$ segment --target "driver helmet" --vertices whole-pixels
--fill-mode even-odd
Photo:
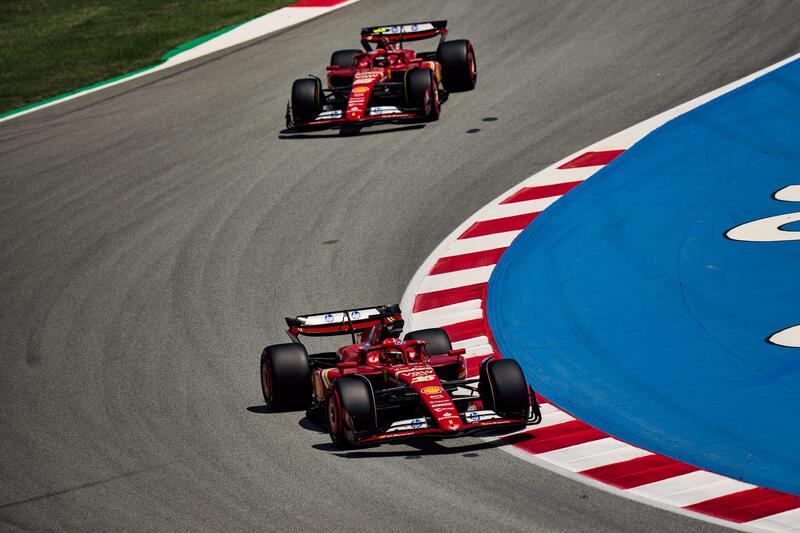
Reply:
[[[380,358],[381,362],[388,365],[397,364],[404,362],[403,354],[402,350],[394,348],[389,348],[382,351]]]
[[[384,67],[389,66],[390,63],[388,55],[380,55],[386,53],[386,50],[382,49],[376,50],[377,54],[374,59],[373,63],[375,67]]]

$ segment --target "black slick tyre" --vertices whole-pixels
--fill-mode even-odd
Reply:
[[[406,72],[404,79],[404,86],[406,103],[409,107],[421,110],[424,119],[431,121],[438,119],[440,114],[440,103],[437,85],[434,78],[433,72],[429,69],[417,68],[413,68]]]
[[[262,352],[260,363],[260,375],[262,392],[266,405],[274,410],[303,410],[309,406],[311,398],[311,390],[310,367],[307,353],[303,344],[293,343],[287,343],[268,346]]]
[[[355,61],[355,56],[363,51],[356,49],[347,49],[345,50],[339,50],[332,53],[330,60],[330,66],[335,66],[341,68],[345,68],[349,69],[354,67]]]
[[[502,416],[512,418],[527,419],[530,411],[529,389],[523,372],[518,363],[512,359],[501,359],[491,358],[483,362],[480,368],[479,391],[484,408],[493,410]]]
[[[475,87],[477,79],[477,69],[474,50],[469,40],[454,40],[442,43],[437,50],[437,59],[442,68],[442,80],[444,88],[449,92],[469,91]]]
[[[427,342],[427,351],[429,355],[446,355],[452,349],[452,345],[449,336],[446,331],[440,328],[429,328],[410,332],[404,336],[404,340],[422,340]]]
[[[367,433],[376,429],[377,425],[377,415],[372,387],[367,379],[360,376],[347,376],[336,380],[329,392],[327,402],[327,418],[329,434],[334,446],[341,449],[351,447],[357,444],[352,439],[355,433]]]
[[[330,66],[350,70],[354,68],[355,64],[355,55],[363,52],[361,50],[353,49],[341,50],[333,52],[330,59]],[[353,75],[351,71],[347,76],[335,71],[329,73],[329,82],[332,87],[343,87],[350,86],[353,82]]]
[[[322,90],[321,83],[318,79],[312,78],[296,79],[292,86],[290,103],[292,119],[295,126],[301,126],[305,123],[313,121],[319,114],[322,110]]]

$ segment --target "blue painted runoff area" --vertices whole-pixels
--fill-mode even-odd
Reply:
[[[800,182],[800,62],[794,62],[673,120],[653,132],[552,206],[527,227],[502,257],[490,279],[487,302],[489,323],[502,354],[520,361],[531,384],[550,401],[588,423],[634,445],[746,482],[800,495],[800,349],[771,345],[764,340],[774,332],[800,323],[800,241],[744,242],[725,239],[725,231],[750,221],[800,211],[800,204],[771,198],[776,191]],[[800,229],[793,223],[784,230]]]

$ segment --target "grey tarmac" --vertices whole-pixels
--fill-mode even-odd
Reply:
[[[553,161],[660,112],[787,57],[800,49],[799,2],[691,1],[362,1],[323,17],[236,48],[0,124],[0,530],[436,531],[695,532],[721,528],[609,494],[528,464],[477,438],[392,445],[348,452],[333,451],[327,435],[296,413],[268,413],[261,408],[257,359],[265,343],[284,342],[284,315],[398,301],[415,270],[440,240],[486,202]],[[342,137],[333,132],[292,139],[280,134],[290,82],[311,72],[322,75],[331,51],[356,46],[362,25],[448,18],[453,37],[473,40],[480,72],[476,91],[452,95],[439,121],[415,128],[384,127],[360,136]]]

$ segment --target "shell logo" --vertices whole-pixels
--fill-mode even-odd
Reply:
[[[352,89],[352,93],[355,94],[360,94],[365,93],[369,90],[368,88],[363,86],[358,86],[360,87],[355,87]]]
[[[443,392],[445,390],[441,387],[437,386],[429,386],[424,388],[423,389],[422,387],[421,392],[429,395],[436,394]]]

